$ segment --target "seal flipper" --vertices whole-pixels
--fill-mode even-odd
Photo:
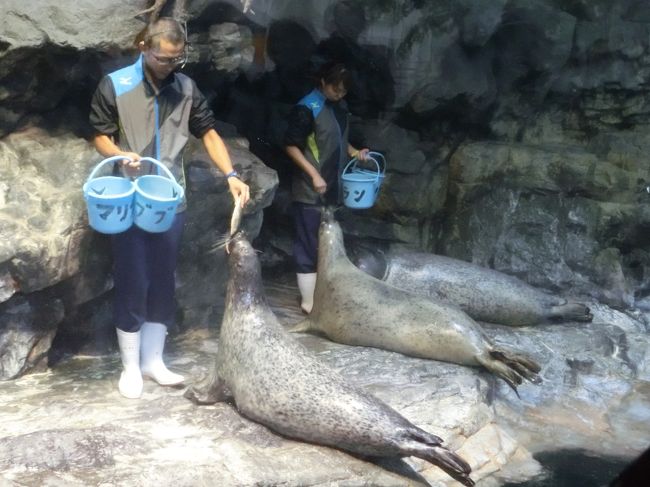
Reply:
[[[501,350],[494,350],[474,356],[476,360],[491,372],[506,381],[518,396],[517,386],[521,384],[524,378],[533,383],[537,383],[541,382],[537,374],[541,369],[538,364],[523,355]]]
[[[427,445],[422,445],[410,454],[425,460],[440,468],[450,476],[467,487],[471,487],[475,485],[474,481],[470,478],[471,468],[460,456],[442,446],[438,445],[431,446]]]
[[[537,374],[540,372],[541,368],[536,362],[525,356],[514,352],[499,350],[491,351],[492,356],[503,362],[508,366],[516,371],[517,373],[531,382],[537,384],[541,383],[541,380]]]
[[[468,463],[459,456],[441,445],[443,440],[437,436],[417,427],[413,426],[406,430],[408,447],[404,448],[405,453],[425,460],[439,467],[449,475],[466,486],[471,487],[475,485],[469,475],[471,472],[471,468]]]
[[[521,384],[522,380],[521,376],[501,361],[492,358],[490,352],[480,354],[475,357],[477,361],[489,371],[504,380],[515,392],[519,396],[517,389],[517,386]]]
[[[583,304],[575,302],[569,302],[565,301],[564,303],[557,305],[551,307],[550,319],[554,321],[567,321],[590,322],[592,321],[593,317],[589,308]]]
[[[208,405],[226,400],[229,396],[225,381],[217,374],[215,366],[215,371],[205,379],[197,384],[187,389],[183,396],[198,405]]]
[[[442,469],[453,478],[462,484],[467,487],[473,487],[475,484],[473,480],[469,477],[471,470],[470,466],[460,457],[451,451],[441,446],[431,447],[432,453],[428,456],[423,458]]]

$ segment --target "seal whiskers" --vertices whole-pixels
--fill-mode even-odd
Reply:
[[[469,476],[471,469],[462,458],[442,446],[440,438],[417,427],[381,400],[347,382],[340,374],[323,363],[286,332],[273,313],[263,291],[259,261],[255,251],[240,231],[231,239],[229,261],[229,275],[224,316],[220,331],[219,346],[212,377],[186,392],[186,397],[198,403],[209,404],[225,399],[227,390],[231,392],[238,410],[245,416],[266,426],[284,436],[340,449],[365,456],[386,457],[416,456],[432,463],[466,486],[470,487],[475,484]]]

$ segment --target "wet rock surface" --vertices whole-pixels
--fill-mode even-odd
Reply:
[[[650,435],[647,419],[650,415],[650,390],[648,386],[650,363],[646,317],[641,314],[626,314],[598,304],[592,304],[593,322],[588,324],[559,324],[522,328],[514,332],[495,325],[484,325],[486,331],[500,343],[531,350],[543,366],[540,375],[544,381],[539,387],[522,389],[520,402],[504,394],[497,403],[496,410],[514,436],[535,451],[566,449],[586,449],[608,456],[632,458],[645,449]]]
[[[115,349],[107,354],[67,356],[48,371],[0,384],[0,473],[5,480],[20,485],[49,485],[64,482],[68,485],[225,485],[375,485],[380,486],[417,485],[448,486],[457,485],[437,468],[418,459],[380,459],[358,458],[341,451],[284,438],[240,415],[232,402],[197,407],[182,396],[183,388],[164,388],[147,380],[141,400],[124,400],[117,391],[120,363]],[[504,384],[478,369],[413,358],[375,349],[339,345],[317,336],[300,334],[293,335],[322,360],[354,383],[389,404],[414,423],[438,435],[474,467],[473,478],[488,486],[535,477],[541,469],[529,452],[568,447],[632,458],[647,446],[650,390],[646,387],[650,366],[642,321],[604,307],[596,308],[594,324],[567,324],[515,329],[485,324],[486,331],[497,343],[515,348],[526,347],[542,365],[542,385],[523,384],[519,389],[520,399]],[[196,381],[208,373],[218,349],[217,326],[188,330],[170,338],[166,353],[169,367]],[[291,275],[266,280],[266,288],[272,305],[281,322],[288,325],[301,319]]]

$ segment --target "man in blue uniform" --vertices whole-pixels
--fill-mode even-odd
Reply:
[[[98,152],[104,156],[126,156],[121,168],[128,176],[153,171],[149,163],[139,164],[142,157],[152,157],[162,162],[172,173],[181,186],[185,187],[182,153],[190,134],[202,140],[212,161],[226,176],[231,194],[245,205],[249,198],[249,188],[234,170],[226,147],[214,128],[216,121],[203,96],[190,78],[175,71],[186,61],[186,35],[180,23],[170,18],[162,18],[147,27],[143,40],[138,45],[140,55],[135,63],[108,75],[102,79],[92,100],[90,121],[96,132],[93,142]],[[185,204],[178,208],[171,230],[160,233],[149,233],[135,226],[112,237],[114,268],[114,314],[123,369],[119,382],[119,392],[127,398],[139,398],[142,392],[144,375],[163,385],[174,385],[183,382],[183,377],[168,370],[161,359],[168,327],[173,323],[175,312],[175,271],[178,251],[185,218]]]

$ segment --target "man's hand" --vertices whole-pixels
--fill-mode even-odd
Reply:
[[[236,202],[238,197],[242,208],[246,205],[250,198],[250,190],[249,186],[242,181],[236,177],[231,177],[227,179],[227,180],[231,194],[232,194]]]
[[[327,186],[327,185],[324,179],[318,174],[317,174],[313,176],[312,181],[313,187],[315,191],[319,194],[323,194],[326,192]]]
[[[120,163],[123,170],[125,174],[129,177],[136,177],[139,173],[141,164],[140,163],[141,156],[139,154],[131,152],[120,152],[118,155],[124,156],[130,159],[123,159]]]

